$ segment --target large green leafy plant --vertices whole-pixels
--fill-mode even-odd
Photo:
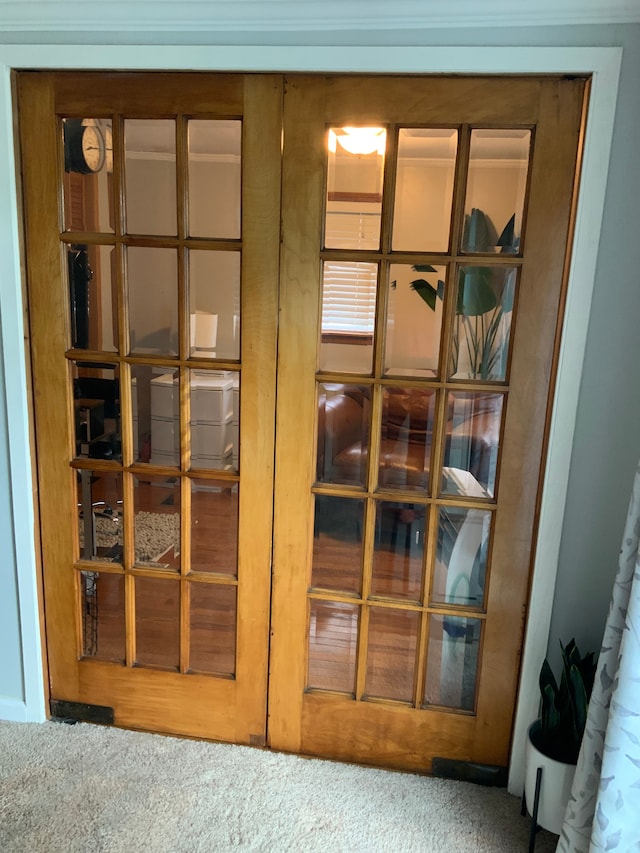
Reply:
[[[513,309],[514,287],[509,277],[505,278],[501,269],[495,267],[467,266],[460,268],[456,304],[456,321],[454,325],[451,355],[451,375],[457,373],[462,351],[466,359],[466,369],[472,378],[483,379],[502,378],[509,336],[502,334],[503,318]],[[445,283],[440,279],[435,286],[424,277],[410,282],[411,287],[433,311],[436,307],[436,300],[443,297]],[[435,273],[435,268],[427,264],[412,267],[416,272]]]
[[[595,676],[596,666],[593,651],[582,657],[573,638],[565,647],[560,643],[562,655],[562,670],[559,685],[547,659],[543,662],[539,679],[541,698],[540,724],[533,739],[534,745],[547,756],[561,762],[573,764],[577,762],[578,756],[587,718],[587,711]]]
[[[506,315],[512,311],[515,291],[514,273],[505,275],[505,268],[469,265],[459,267],[459,272],[450,366],[451,376],[458,372],[460,363],[464,361],[464,371],[469,377],[483,380],[503,378],[509,337],[505,332]],[[466,251],[485,252],[501,246],[503,251],[514,252],[517,243],[514,233],[515,216],[510,219],[500,237],[496,237],[495,229],[488,216],[475,207],[465,221],[463,244]],[[435,311],[437,299],[443,299],[445,283],[439,279],[434,283],[433,278],[436,269],[427,263],[413,266],[414,271],[430,275],[431,281],[426,277],[416,279],[409,284],[431,309]]]

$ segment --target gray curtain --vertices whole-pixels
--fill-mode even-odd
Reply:
[[[640,848],[640,466],[636,473],[613,593],[588,714],[587,723],[562,833],[557,848],[557,853],[594,853],[598,851],[614,851],[618,853],[639,853]]]

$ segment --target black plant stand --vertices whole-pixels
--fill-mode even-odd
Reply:
[[[533,809],[529,839],[528,853],[534,853],[536,835],[540,828],[537,823],[542,775],[542,767],[538,767],[536,773],[536,778]],[[521,810],[521,815],[526,816],[526,800],[524,790],[523,792]]]

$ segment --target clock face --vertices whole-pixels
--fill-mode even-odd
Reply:
[[[105,163],[106,152],[105,140],[102,133],[98,127],[94,126],[88,126],[83,128],[82,137],[82,153],[88,169],[93,172],[97,172],[101,170]]]

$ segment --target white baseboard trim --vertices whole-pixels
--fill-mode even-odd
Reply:
[[[0,720],[15,722],[46,722],[46,717],[41,709],[37,709],[34,714],[33,708],[29,708],[26,702],[6,697],[0,696]]]

